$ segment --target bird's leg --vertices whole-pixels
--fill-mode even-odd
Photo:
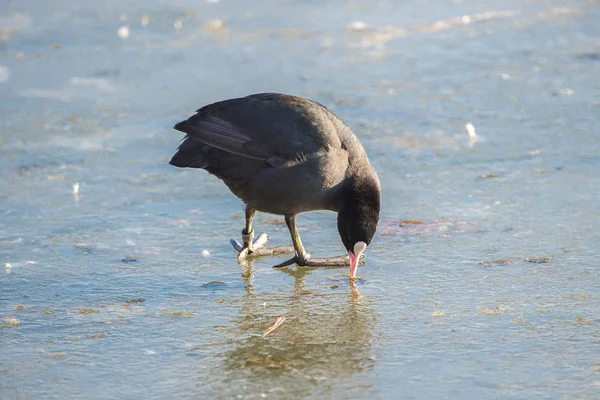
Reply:
[[[243,247],[248,249],[248,253],[253,251],[254,243],[253,244],[254,233],[252,227],[252,223],[255,216],[255,210],[248,207],[246,207],[245,212],[245,217],[246,225],[244,230],[242,230],[242,235]],[[257,243],[256,248],[262,248],[266,242],[262,243]]]
[[[310,254],[306,252],[302,244],[296,224],[296,215],[286,215],[285,218],[286,223],[291,234],[294,247],[296,253],[295,257],[273,267],[278,268],[288,266],[295,263],[299,266],[306,267],[346,266],[350,266],[350,261],[348,255],[326,258],[310,258]]]
[[[295,257],[296,261],[299,265],[305,265],[310,258],[310,254],[306,253],[304,248],[297,228],[295,215],[285,216],[285,221],[291,234],[294,248],[296,255]]]
[[[246,222],[245,230],[242,230],[242,243],[232,239],[231,243],[235,250],[238,251],[238,262],[250,255],[254,255],[259,256],[281,254],[293,252],[293,246],[282,246],[271,248],[267,248],[265,247],[269,239],[267,234],[263,233],[254,241],[254,232],[251,225],[255,215],[255,210],[247,206],[245,212]]]

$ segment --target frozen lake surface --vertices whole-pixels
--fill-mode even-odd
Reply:
[[[233,1],[47,1],[2,1],[0,16],[0,399],[146,398],[517,399],[600,399],[600,2],[592,0],[470,1]],[[356,131],[380,176],[384,198],[380,225],[355,288],[346,280],[347,269],[271,269],[283,258],[264,258],[239,266],[229,242],[243,227],[243,206],[220,181],[201,170],[180,170],[167,164],[183,136],[170,128],[202,105],[224,99],[269,90],[312,98],[331,108]],[[315,257],[342,253],[334,213],[319,212],[299,216],[304,244]],[[255,225],[257,232],[268,232],[274,245],[290,244],[282,217],[259,214]],[[282,314],[287,320],[265,339],[261,334]]]

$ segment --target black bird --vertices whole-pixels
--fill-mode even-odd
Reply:
[[[319,103],[295,96],[273,93],[263,93],[222,101],[202,107],[190,118],[175,125],[175,129],[187,135],[169,163],[174,166],[204,169],[222,180],[236,196],[246,204],[246,224],[242,234],[243,244],[231,240],[240,260],[249,254],[264,255],[295,251],[295,257],[276,266],[281,267],[295,263],[300,266],[350,266],[350,277],[354,278],[362,253],[374,236],[379,218],[381,189],[378,177],[361,144],[350,128],[327,108]],[[348,252],[348,256],[319,259],[311,258],[302,245],[296,224],[296,214],[315,210],[330,210],[338,213],[337,224],[341,239]],[[264,248],[269,237],[263,234],[253,243],[252,221],[256,211],[283,215],[292,237],[293,247]]]

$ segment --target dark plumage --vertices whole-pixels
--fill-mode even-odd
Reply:
[[[282,265],[288,265],[294,262],[308,266],[335,265],[348,265],[348,259],[310,259],[302,246],[295,224],[295,214],[316,210],[329,210],[338,212],[338,229],[343,243],[350,254],[351,276],[354,276],[360,254],[354,254],[356,243],[363,242],[368,246],[375,232],[380,210],[380,187],[377,175],[372,167],[362,146],[350,128],[329,110],[320,104],[309,100],[284,94],[264,93],[218,102],[201,108],[192,117],[175,125],[175,129],[188,134],[169,164],[179,167],[202,168],[221,179],[237,197],[246,203],[246,228],[243,232],[244,245],[236,246],[242,258],[249,253],[272,254],[270,250],[261,248],[264,243],[252,244],[252,219],[256,210],[285,216],[293,239],[296,256]],[[361,254],[363,249],[361,244],[356,250]]]

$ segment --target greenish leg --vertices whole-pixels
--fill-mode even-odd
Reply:
[[[306,252],[304,248],[297,228],[296,221],[296,215],[286,215],[285,220],[292,237],[293,244],[295,251],[297,260],[300,265],[305,265],[310,257]]]

